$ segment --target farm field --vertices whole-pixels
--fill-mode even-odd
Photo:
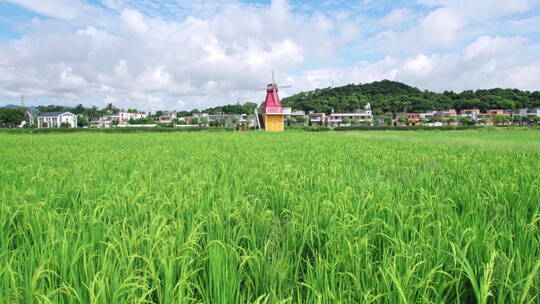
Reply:
[[[540,303],[540,129],[516,130],[327,132],[323,133],[289,132],[276,134],[252,132],[197,133],[61,134],[0,134],[0,303]]]

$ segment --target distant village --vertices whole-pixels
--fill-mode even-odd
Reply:
[[[382,126],[409,127],[414,126],[439,127],[464,125],[477,126],[523,126],[540,125],[539,92],[530,93],[513,90],[467,91],[457,95],[452,93],[448,96],[419,90],[398,82],[384,81],[361,85],[353,85],[298,94],[294,99],[302,110],[314,109],[317,104],[327,105],[321,112],[296,110],[290,100],[287,107],[282,104],[278,92],[280,87],[276,82],[272,71],[272,82],[265,87],[266,97],[261,105],[251,102],[240,104],[219,106],[201,111],[172,111],[166,110],[146,113],[135,109],[122,110],[110,103],[101,109],[95,106],[86,108],[81,104],[71,108],[51,105],[28,108],[24,106],[24,99],[21,95],[21,106],[11,105],[0,109],[0,127],[65,128],[118,128],[141,127],[168,127],[172,128],[193,127],[235,127],[243,130],[253,128],[271,131],[283,131],[285,127],[300,127],[315,126],[319,127]],[[408,112],[405,105],[402,112],[382,112],[381,105],[385,104],[378,101],[374,110],[369,102],[346,107],[347,109],[362,108],[350,111],[336,111],[332,110],[338,100],[353,100],[370,96],[376,100],[383,95],[388,103],[394,103],[393,111],[400,100],[417,100],[416,106],[422,105],[422,110]],[[302,104],[305,100],[307,94],[319,94],[311,105]],[[438,101],[444,100],[454,109],[440,110],[446,107],[436,102],[428,103],[433,100]],[[451,100],[459,100],[462,96],[468,103],[451,103]],[[424,109],[434,108],[439,110],[424,111]]]
[[[299,111],[295,111],[290,108],[283,108],[279,111],[284,117],[283,122],[285,126],[320,126],[331,127],[354,126],[446,126],[467,125],[494,126],[509,125],[540,125],[540,108],[527,108],[516,110],[495,109],[482,112],[478,109],[464,109],[459,112],[453,109],[442,111],[430,111],[422,113],[386,113],[382,115],[373,115],[370,104],[363,109],[359,109],[351,112],[333,112],[329,114]],[[182,117],[177,111],[159,111],[152,115],[140,112],[118,110],[113,113],[99,117],[89,122],[85,127],[105,128],[118,127],[241,127],[260,128],[260,119],[256,113],[230,114],[191,113]],[[65,112],[49,112],[38,115],[35,121],[37,128],[76,127],[81,126],[78,122],[80,116],[67,111]]]

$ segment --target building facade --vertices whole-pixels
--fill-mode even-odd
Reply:
[[[326,126],[327,124],[327,118],[325,113],[316,113],[312,111],[307,115],[308,124],[311,126]]]
[[[70,127],[75,128],[77,127],[77,116],[69,112],[49,112],[41,114],[37,117],[38,123],[38,128],[54,128],[62,126],[62,124],[69,124]]]
[[[344,126],[349,126],[353,124],[370,125],[372,121],[372,114],[371,110],[365,109],[367,110],[356,110],[351,113],[331,113],[328,117],[327,125],[331,127]]]

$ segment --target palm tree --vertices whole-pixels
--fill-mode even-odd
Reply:
[[[104,109],[103,107],[103,112],[107,114],[108,115],[118,114],[120,110],[113,105],[112,103],[108,103],[106,107]]]
[[[101,114],[97,106],[92,106],[92,107],[86,110],[86,114],[89,120],[92,121],[96,120],[97,118],[101,117]]]

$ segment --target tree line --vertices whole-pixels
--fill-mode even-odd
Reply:
[[[458,110],[473,108],[478,108],[484,112],[491,109],[512,109],[540,107],[540,91],[533,92],[510,89],[469,90],[458,93],[451,91],[439,93],[419,89],[399,82],[385,80],[366,84],[350,84],[342,87],[318,89],[293,95],[282,100],[283,106],[290,107],[296,110],[311,111],[330,114],[332,110],[336,112],[348,112],[359,109],[370,103],[375,115],[391,112],[395,113],[402,112],[418,113],[433,110],[443,110],[454,109]]]

